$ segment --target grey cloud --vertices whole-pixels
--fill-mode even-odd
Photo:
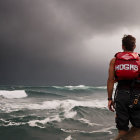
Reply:
[[[98,53],[96,53],[96,46],[94,46],[93,57],[91,51],[89,55],[86,51],[86,46],[83,42],[95,36],[111,36],[123,28],[134,28],[139,25],[140,21],[138,17],[139,13],[139,1],[132,2],[127,0],[120,0],[116,1],[106,0],[107,1],[99,0],[39,0],[19,0],[6,0],[0,2],[0,45],[1,43],[0,52],[0,63],[1,67],[0,72],[0,84],[50,84],[54,85],[79,84],[104,84],[106,79],[107,68],[108,62],[104,65],[105,61],[100,60],[97,62]],[[102,55],[100,59],[105,59]],[[101,62],[101,65],[98,63]]]
[[[72,1],[66,0],[67,1],[62,0],[60,1],[56,1],[57,4],[56,5],[58,8],[62,10],[63,8],[63,13],[67,19],[70,12],[72,14],[74,19],[78,24],[80,26],[83,28],[85,28],[89,31],[90,29],[92,34],[97,33],[99,32],[103,34],[103,31],[105,35],[105,33],[112,30],[114,31],[122,28],[122,27],[133,26],[139,25],[140,21],[138,17],[139,13],[139,6],[140,2],[138,1],[133,2],[125,0],[112,1],[110,0],[102,1],[104,0],[90,0],[84,1],[86,0],[70,0]]]

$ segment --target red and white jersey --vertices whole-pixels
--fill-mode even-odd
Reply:
[[[138,53],[134,52],[120,52],[116,54],[115,57],[116,57],[115,64],[115,75],[117,80],[130,80],[138,78],[136,79],[138,79],[140,72],[140,59]]]

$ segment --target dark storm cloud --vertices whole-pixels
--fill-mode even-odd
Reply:
[[[91,34],[102,33],[108,33],[108,30],[112,31],[112,32],[122,28],[122,27],[133,26],[139,25],[140,22],[139,17],[139,6],[140,2],[139,1],[131,2],[133,1],[123,0],[114,1],[108,0],[104,0],[106,1],[100,0],[75,0],[77,1],[73,0],[69,1],[70,0],[62,0],[58,1],[56,0],[55,2],[55,6],[59,9],[57,10],[63,11],[63,13],[61,12],[65,17],[65,18],[69,18],[69,15],[72,15],[74,21],[71,21],[77,23],[76,26],[84,30],[86,29],[87,33],[90,32]]]
[[[49,84],[54,85],[83,84],[105,84],[106,71],[102,71],[102,65],[97,64],[97,53],[93,51],[93,61],[88,58],[89,54],[85,51],[87,46],[83,42],[94,36],[109,36],[117,32],[123,28],[134,28],[140,24],[139,16],[139,4],[140,2],[136,1],[132,5],[132,1],[124,0],[113,1],[111,0],[62,0],[14,0],[5,0],[0,2],[0,65],[1,65],[0,72],[0,84],[41,84],[45,85]]]

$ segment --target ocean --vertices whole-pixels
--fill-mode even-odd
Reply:
[[[0,86],[0,140],[112,140],[117,134],[117,130],[115,124],[115,114],[107,109],[107,92],[105,86],[101,87],[96,87],[90,86],[80,85],[78,86],[40,86],[36,87],[32,86]]]

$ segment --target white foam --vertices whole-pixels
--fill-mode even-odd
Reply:
[[[103,126],[101,124],[93,123],[92,124],[89,120],[82,118],[81,119],[77,119],[81,122],[87,124],[90,126]]]
[[[95,88],[102,89],[107,89],[107,86],[100,86],[98,87]]]
[[[83,133],[90,133],[88,134],[95,133],[99,133],[103,132],[107,133],[112,134],[112,130],[111,132],[110,129],[115,129],[115,127],[113,126],[111,127],[109,127],[97,130],[93,131],[86,131],[74,129],[75,130],[70,130],[61,128],[61,129],[63,132],[72,133],[78,132]]]
[[[12,91],[0,90],[0,95],[4,97],[5,98],[11,99],[16,98],[22,98],[27,97],[27,95],[25,91],[23,90],[16,90]]]
[[[63,86],[65,87],[59,86],[51,86],[58,89],[64,89],[64,87],[69,90],[81,90],[94,89],[103,89],[103,90],[107,89],[107,86],[94,86],[96,87],[92,86],[81,85],[75,86],[70,85],[66,86]],[[115,89],[115,85],[114,83],[114,87]]]
[[[64,101],[58,100],[54,100],[52,101],[46,101],[41,104],[28,104],[24,105],[23,109],[24,108],[26,108],[32,110],[41,109],[39,110],[50,109],[63,109],[65,118],[72,118],[78,113],[75,111],[70,110],[76,105],[73,103],[73,100],[62,100]],[[19,108],[22,108],[22,106],[19,106]]]
[[[67,99],[69,100],[58,100],[48,101],[42,102],[44,103],[40,105],[38,104],[34,104],[30,105],[29,104],[27,108],[32,109],[57,109],[62,108],[64,111],[65,112],[64,115],[66,118],[73,118],[77,113],[77,112],[72,110],[72,108],[73,108],[77,106],[89,107],[96,108],[94,107],[99,108],[107,108],[107,101],[105,100],[91,100],[83,101],[71,100]]]
[[[7,124],[1,124],[1,126],[17,126],[23,125],[27,124],[23,122],[15,123],[17,122],[12,122],[5,120],[1,118],[0,121],[4,122],[5,123]]]
[[[115,127],[113,126],[111,127],[105,128],[98,130],[89,132],[91,133],[95,133],[100,132],[98,133],[103,132],[109,132],[107,133],[112,134],[112,130],[111,132],[110,129],[115,129]]]
[[[56,116],[45,118],[47,119],[41,120],[33,120],[28,122],[29,126],[34,127],[36,126],[42,128],[46,128],[37,124],[38,123],[43,124],[47,124],[49,122],[58,121],[56,122],[61,122],[61,120],[59,116],[57,114]]]
[[[31,109],[52,109],[63,108],[69,110],[76,106],[91,107],[103,108],[107,108],[107,101],[105,100],[96,100],[98,99],[94,100],[89,100],[81,101],[66,99],[68,100],[60,100],[46,101],[42,103],[44,104],[30,104],[28,107]]]
[[[77,112],[75,111],[65,110],[64,117],[67,118],[75,118],[73,117],[77,115]]]
[[[68,85],[70,86],[63,86],[71,90],[78,89],[88,89],[90,87],[88,86],[82,85],[74,86]]]
[[[106,109],[107,107],[107,101],[105,100],[89,100],[81,101],[66,99],[68,100],[57,100],[49,101],[45,101],[39,104],[36,103],[36,104],[19,103],[15,102],[6,102],[6,104],[4,103],[5,104],[1,106],[1,110],[4,111],[9,112],[16,111],[24,109],[33,110],[47,110],[45,109],[49,110],[52,109],[57,110],[61,109],[64,113],[64,117],[67,118],[73,118],[77,113],[76,111],[72,110],[74,107],[79,106],[86,107],[97,108],[101,108]]]
[[[64,139],[66,140],[72,140],[72,138],[70,134],[67,138]]]

